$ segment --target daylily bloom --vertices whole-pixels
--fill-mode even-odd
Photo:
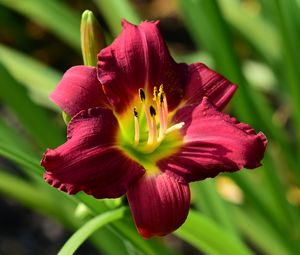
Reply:
[[[159,31],[159,22],[143,22],[137,26],[122,20],[123,31],[111,45],[105,48],[98,54],[98,67],[76,66],[67,71],[50,98],[68,114],[72,116],[67,132],[67,142],[55,149],[47,149],[41,163],[46,170],[44,177],[49,184],[71,195],[83,191],[97,198],[116,198],[126,194],[137,229],[145,239],[155,235],[163,236],[177,229],[186,219],[190,204],[190,194],[189,183],[211,177],[225,171],[233,172],[245,167],[250,169],[258,167],[263,156],[267,142],[266,137],[261,133],[257,133],[249,126],[219,111],[228,104],[237,87],[222,76],[201,63],[189,65],[183,63],[177,64],[171,57]]]

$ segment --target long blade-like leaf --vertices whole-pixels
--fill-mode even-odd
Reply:
[[[69,255],[73,254],[82,243],[87,239],[98,229],[114,221],[121,219],[124,215],[126,209],[127,208],[123,207],[115,210],[109,211],[99,215],[89,221],[85,224],[72,235],[70,239],[66,242],[59,252],[58,255]]]
[[[229,232],[225,231],[220,228],[212,221],[207,217],[195,211],[191,210],[187,220],[182,227],[178,229],[175,233],[177,236],[189,243],[198,249],[206,254],[215,255],[233,255],[231,254],[248,255],[253,254],[242,242]]]
[[[57,71],[34,59],[27,55],[9,47],[2,44],[0,44],[0,61],[15,79],[27,88],[30,96],[35,102],[41,105],[58,111],[58,107],[54,104],[48,99],[49,94],[53,91],[56,85],[60,80],[62,75]]]
[[[0,62],[0,79],[1,83],[0,90],[0,99],[15,113],[19,120],[34,139],[38,146],[42,147],[55,146],[59,144],[64,140],[62,132],[59,127],[54,124],[49,117],[47,112],[42,108],[38,106],[30,100],[24,87],[11,76],[9,72],[5,69]]]

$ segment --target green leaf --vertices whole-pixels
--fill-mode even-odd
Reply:
[[[248,255],[253,254],[242,242],[229,232],[223,230],[207,217],[193,210],[190,210],[189,215],[186,221],[174,234],[195,247],[202,252],[206,254],[213,255],[230,255],[234,254],[243,255]]]
[[[29,56],[17,51],[2,44],[0,44],[0,61],[14,78],[16,80],[26,87],[32,100],[39,104],[58,111],[59,108],[48,99],[49,94],[53,91],[56,86],[61,78],[62,74],[61,73],[30,57]]]
[[[24,15],[38,24],[43,26],[51,31],[64,41],[74,48],[75,50],[80,51],[80,35],[79,31],[80,23],[80,14],[72,10],[67,6],[63,2],[55,0],[42,0],[44,1],[36,0],[17,1],[5,0],[0,0],[0,4],[2,4]]]
[[[269,64],[273,65],[278,62],[281,58],[280,40],[276,30],[268,21],[258,14],[251,13],[249,10],[247,10],[241,2],[237,0],[218,0],[225,19],[227,20],[229,24],[239,32],[254,48]]]
[[[17,150],[25,155],[30,158],[34,158],[36,152],[35,152],[33,147],[30,143],[30,141],[25,140],[25,138],[20,136],[20,134],[14,129],[12,125],[10,125],[6,122],[4,118],[0,118],[0,146],[11,148]]]
[[[283,242],[284,238],[283,239],[282,235],[287,235],[287,233],[281,233],[281,235],[274,231],[273,227],[268,224],[259,214],[251,213],[248,209],[247,214],[241,210],[237,208],[234,214],[237,223],[246,236],[248,238],[259,248],[267,254],[278,255],[289,255],[298,254],[297,252],[293,252],[289,244],[287,245]]]
[[[41,169],[39,165],[39,159],[36,155],[36,151],[34,149],[31,145],[30,141],[28,141],[22,136],[12,127],[7,124],[4,120],[0,118],[0,155],[1,155],[19,165],[23,166],[27,173],[32,173],[36,174],[41,177],[42,173]]]
[[[231,234],[238,235],[238,231],[236,227],[235,222],[232,217],[232,214],[228,205],[220,196],[217,192],[214,179],[207,179],[198,183],[194,183],[191,187],[195,194],[195,197],[194,197],[197,208],[201,208],[209,217],[213,219],[217,222],[225,229],[231,232]]]
[[[118,209],[106,212],[95,217],[82,226],[80,229],[78,229],[64,245],[59,252],[58,255],[66,255],[73,254],[82,243],[87,239],[98,229],[114,221],[121,219],[124,215],[126,209],[127,208],[123,207]]]
[[[132,221],[126,221],[121,221],[112,223],[112,232],[116,234],[126,242],[131,243],[135,248],[135,249],[139,251],[143,254],[152,255],[160,254],[169,255],[173,255],[177,253],[170,250],[165,246],[158,241],[154,239],[149,240],[145,240],[138,234],[134,225]],[[95,199],[94,198],[83,193],[79,193],[76,195],[76,199],[85,204],[93,213],[95,215],[106,212],[109,208],[107,206],[104,201],[100,201]]]
[[[47,193],[45,193],[41,190],[37,190],[37,188],[34,184],[8,173],[10,172],[5,170],[0,169],[0,192],[5,194],[17,200],[28,207],[32,208],[44,213],[49,214],[55,214],[56,212],[55,204],[53,202],[50,197],[47,196]]]
[[[31,101],[27,94],[27,92],[23,86],[13,78],[7,70],[3,66],[0,61],[0,79],[1,83],[0,90],[0,99],[15,113],[19,120],[34,139],[38,146],[42,147],[53,147],[58,145],[64,140],[62,131],[53,123],[49,117],[47,112],[43,109]]]
[[[294,123],[296,129],[295,136],[297,140],[297,144],[298,156],[300,151],[300,111],[298,110],[300,107],[300,90],[299,86],[300,78],[300,57],[299,46],[300,38],[298,29],[297,25],[297,21],[299,21],[296,16],[292,15],[298,7],[294,1],[287,1],[278,0],[270,2],[274,5],[275,14],[277,18],[278,23],[279,33],[281,36],[281,43],[283,55],[284,64],[279,68],[283,69],[286,88],[290,94],[289,100],[293,108],[292,115]],[[298,180],[300,176],[299,169],[298,167],[297,178]]]

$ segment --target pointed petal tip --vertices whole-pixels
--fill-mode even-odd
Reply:
[[[214,177],[221,172],[232,172],[237,171],[243,168],[253,169],[260,166],[268,143],[266,136],[261,132],[257,132],[248,124],[239,122],[237,119],[221,112],[213,105],[207,97],[204,97],[199,105],[186,106],[178,111],[173,119],[177,122],[185,121],[186,125],[181,130],[183,136],[184,144],[178,154],[172,156],[161,160],[157,164],[160,170],[176,178],[189,182],[201,180],[210,177]]]
[[[143,87],[146,93],[152,93],[154,86],[164,85],[164,89],[168,97],[168,104],[169,110],[176,108],[183,97],[184,91],[183,87],[186,77],[186,69],[185,65],[175,63],[168,50],[158,27],[160,21],[145,21],[138,25],[134,25],[122,18],[122,33],[115,39],[111,45],[100,51],[98,55],[98,78],[102,85],[105,94],[115,111],[120,114],[132,107],[134,97],[132,95],[136,94],[139,88]]]
[[[121,22],[122,29],[124,29],[131,26],[136,26],[136,25],[128,21],[124,18],[123,19],[122,17]]]
[[[188,80],[185,89],[185,97],[188,104],[200,103],[203,97],[208,97],[211,102],[219,109],[224,109],[231,99],[237,89],[237,85],[226,79],[225,77],[211,69],[203,63],[194,63],[188,66]]]
[[[138,232],[142,237],[144,240],[148,240],[153,237],[158,236],[162,237],[167,235],[171,233],[158,232],[154,232],[148,231],[148,230],[141,227],[137,227]],[[170,232],[172,232],[171,230]]]
[[[153,25],[158,28],[159,28],[160,24],[160,20],[145,20],[141,22],[141,25],[147,25],[145,26],[149,25]]]
[[[139,234],[141,235],[144,240],[148,240],[154,237],[162,237],[166,236],[170,234],[177,229],[184,223],[186,219],[181,223],[181,224],[177,226],[170,230],[166,231],[161,231],[163,232],[158,231],[154,232],[148,230],[141,227],[136,226],[137,229]]]

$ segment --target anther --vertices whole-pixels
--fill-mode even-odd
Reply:
[[[142,102],[145,101],[145,93],[143,89],[141,87],[139,90],[139,95],[140,99]]]
[[[138,113],[137,112],[136,107],[134,107],[133,112],[134,112],[134,116],[137,117],[138,117]]]
[[[150,115],[153,116],[151,117],[156,116],[156,112],[154,107],[151,105],[149,111],[150,109]]]

